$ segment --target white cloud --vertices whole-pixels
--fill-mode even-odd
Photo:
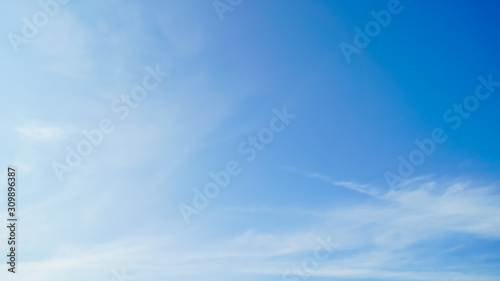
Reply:
[[[18,128],[17,131],[25,137],[30,138],[41,140],[48,141],[56,140],[63,136],[64,132],[65,131],[60,128],[56,127],[21,127],[23,128]]]

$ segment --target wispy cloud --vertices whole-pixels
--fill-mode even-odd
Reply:
[[[320,269],[311,274],[317,276],[356,279],[368,278],[380,280],[442,280],[456,276],[461,280],[478,280],[491,281],[499,279],[494,275],[470,273],[470,259],[479,259],[485,255],[475,256],[464,255],[472,243],[487,243],[500,240],[500,220],[496,214],[500,213],[500,196],[496,185],[483,186],[473,181],[454,180],[445,182],[437,179],[425,181],[423,178],[413,181],[411,188],[394,191],[373,198],[371,202],[362,202],[345,206],[334,207],[323,216],[315,216],[308,226],[303,225],[294,232],[279,235],[284,240],[294,237],[319,237],[329,232],[340,246],[334,259],[321,264]],[[280,266],[273,267],[263,261],[255,273],[276,272]],[[283,254],[280,259],[284,261],[308,247],[299,247],[294,251]],[[259,237],[258,233],[253,230],[240,237],[246,238],[246,245],[251,244],[250,237]],[[312,173],[303,173],[308,177],[334,183],[331,179]],[[455,244],[446,241],[452,241],[453,237],[464,237],[469,237],[468,243]],[[447,255],[454,255],[453,262],[447,261]],[[298,245],[306,245],[303,241],[297,240]],[[364,185],[354,185],[357,187],[370,188]],[[247,212],[254,212],[254,208],[249,208]],[[237,264],[241,261],[236,260],[232,262]],[[262,210],[269,212],[269,207]],[[348,183],[346,188],[353,187]],[[278,210],[275,215],[284,210]],[[290,214],[296,213],[292,210]]]
[[[22,136],[39,140],[49,141],[59,139],[64,134],[64,130],[60,128],[56,127],[22,127],[17,129],[17,130]]]
[[[355,182],[349,181],[337,181],[325,176],[318,173],[313,173],[305,171],[300,170],[292,167],[286,167],[285,165],[284,169],[288,170],[305,175],[307,177],[312,178],[319,179],[332,185],[342,187],[373,196],[377,196],[378,192],[375,188],[369,189],[370,185],[366,184],[360,184]]]

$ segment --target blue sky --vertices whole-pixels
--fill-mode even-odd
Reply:
[[[207,280],[319,280],[500,281],[500,189],[499,110],[500,76],[500,41],[496,35],[499,5],[494,1],[440,3],[429,1],[293,1],[233,0],[139,1],[111,0],[59,3],[47,22],[22,43],[12,43],[13,34],[23,37],[23,17],[30,21],[44,9],[35,1],[5,1],[1,3],[1,82],[3,103],[0,150],[2,166],[15,165],[19,171],[19,271],[14,278],[5,264],[0,271],[1,280]],[[372,13],[398,6],[388,23],[347,61],[340,46],[343,42],[355,47],[356,32],[374,20]],[[75,150],[86,138],[82,131],[99,130],[102,120],[109,120],[112,127],[75,168],[67,165],[68,146]],[[239,171],[210,199],[204,187],[214,181],[210,174],[226,170],[229,162],[238,164]],[[130,105],[123,101],[147,79],[155,84],[143,99]],[[313,257],[322,240],[336,244],[323,261]],[[251,147],[250,138],[273,134],[264,148]],[[412,165],[412,172],[404,176],[397,171],[403,159]],[[304,260],[315,261],[317,266],[297,274]],[[0,230],[1,254],[6,253],[6,228]],[[433,139],[434,130],[441,130],[446,140],[437,144]],[[127,106],[129,114],[122,119],[113,106]],[[386,182],[387,172],[400,177],[396,186]],[[53,164],[57,162],[69,170],[58,177]],[[249,161],[240,148],[253,150],[256,157]],[[431,152],[421,151],[415,141],[427,143]],[[411,164],[410,155],[424,156],[418,165]],[[196,208],[192,200],[197,200],[207,207]],[[456,106],[473,110],[456,113]],[[0,208],[0,217],[7,217],[6,208]],[[294,115],[283,122],[282,114]],[[6,192],[1,193],[2,202],[6,202]]]

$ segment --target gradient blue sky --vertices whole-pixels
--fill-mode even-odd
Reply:
[[[362,28],[373,19],[369,11],[385,9],[389,1],[284,1],[245,0],[220,20],[211,0],[153,1],[70,1],[16,54],[8,40],[9,32],[21,33],[22,17],[30,18],[40,9],[36,0],[0,2],[1,89],[3,101],[0,148],[2,168],[12,164],[19,168],[19,271],[15,280],[44,281],[113,280],[113,271],[124,269],[138,281],[155,280],[282,280],[283,274],[313,254],[318,238],[330,237],[339,247],[307,280],[427,280],[500,281],[500,176],[499,88],[454,131],[442,114],[474,93],[480,75],[500,82],[499,4],[495,1],[462,1],[446,2],[401,0],[402,13],[392,16],[391,22],[348,64],[338,45],[342,42],[353,43],[355,25]],[[75,170],[59,182],[50,163],[65,160],[67,145],[74,147],[82,137],[82,130],[96,128],[103,117],[112,119],[117,128]],[[202,189],[210,180],[209,171],[221,171],[231,159],[241,163],[242,172],[187,225],[177,206],[191,203],[194,188]],[[434,128],[442,128],[449,138],[398,188],[391,190],[384,178],[385,171],[397,172],[399,154],[406,158],[416,147],[413,141],[429,138]],[[170,75],[123,121],[110,108],[112,102],[142,82],[147,66],[158,66]],[[238,144],[268,125],[274,110],[285,108],[297,117],[250,163],[237,150]],[[5,257],[7,232],[4,226],[0,232],[1,254]],[[1,280],[13,280],[4,263],[0,275]],[[1,205],[6,206],[6,192],[0,192]],[[1,207],[0,218],[8,215]]]

